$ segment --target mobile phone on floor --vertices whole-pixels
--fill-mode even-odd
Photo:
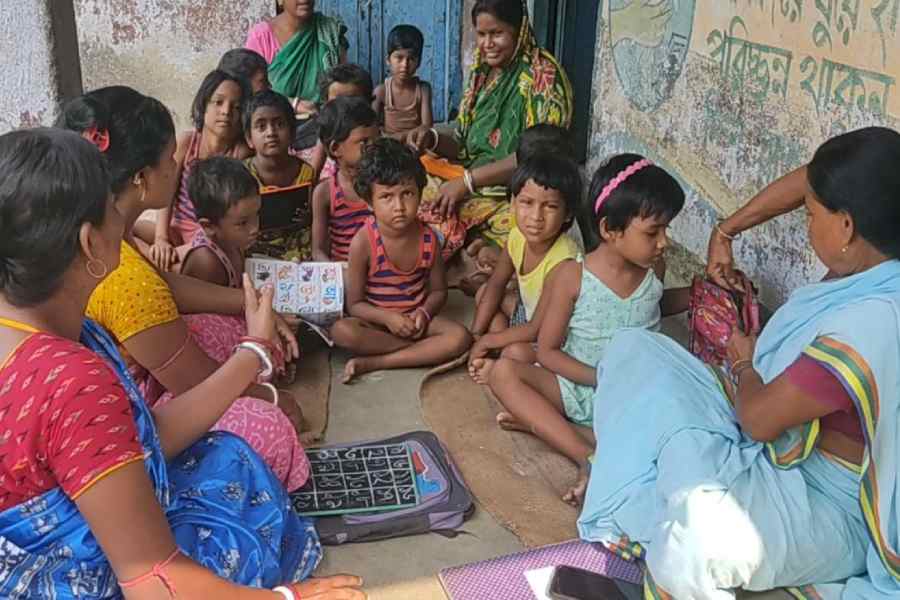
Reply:
[[[559,566],[555,569],[547,594],[554,600],[641,600],[643,596],[642,586],[615,579],[582,569],[568,566]]]

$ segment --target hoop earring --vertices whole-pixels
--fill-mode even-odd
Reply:
[[[106,277],[108,273],[108,267],[102,260],[96,259],[90,259],[86,264],[86,269],[89,274],[95,279],[100,280]],[[94,266],[98,263],[101,265],[102,271],[99,273],[95,272],[96,270]]]

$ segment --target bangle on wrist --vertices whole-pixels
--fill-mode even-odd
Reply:
[[[736,361],[731,365],[730,370],[733,378],[737,378],[746,371],[753,368],[752,360],[746,359],[743,359]]]
[[[290,588],[283,586],[279,586],[272,589],[272,592],[280,594],[284,600],[300,600],[294,593]]]
[[[435,152],[440,142],[440,136],[436,128],[432,127],[429,131],[434,136],[434,141],[431,147],[426,149],[431,152]]]
[[[476,195],[476,191],[474,179],[472,173],[469,169],[464,170],[463,178],[467,189],[470,195]]]
[[[423,307],[417,307],[414,312],[418,312],[422,313],[425,317],[427,322],[430,323],[432,319],[432,318],[429,312]]]
[[[267,382],[263,382],[265,383],[258,384],[270,391],[272,395],[272,403],[277,407],[279,403],[279,392],[277,388],[272,384]]]
[[[720,221],[716,223],[714,230],[720,235],[729,241],[734,241],[740,238],[741,234],[740,232],[733,234],[729,234],[724,231],[721,226],[724,221]]]
[[[271,359],[264,347],[254,342],[245,341],[240,343],[235,347],[235,351],[240,350],[246,350],[255,354],[259,360],[261,366],[256,378],[264,380],[272,376],[274,372],[274,367]]]

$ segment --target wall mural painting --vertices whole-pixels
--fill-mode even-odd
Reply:
[[[695,0],[610,0],[607,20],[611,47],[617,75],[624,93],[634,107],[644,112],[653,111],[671,97],[676,82],[680,75],[689,49],[694,18]],[[604,12],[601,0],[601,15]]]

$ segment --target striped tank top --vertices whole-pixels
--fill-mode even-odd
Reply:
[[[179,262],[176,267],[180,273],[190,254],[195,250],[202,248],[208,248],[216,257],[221,263],[226,273],[228,280],[228,287],[237,288],[241,287],[242,271],[239,273],[224,250],[207,236],[204,230],[201,227],[194,236],[190,244],[176,249],[179,253],[183,252]]]
[[[372,215],[370,207],[364,201],[351,201],[347,200],[344,192],[338,181],[337,173],[331,178],[330,191],[329,234],[331,260],[335,262],[347,262],[349,255],[350,245],[354,236],[365,224]]]
[[[377,307],[401,313],[409,313],[422,306],[427,296],[430,273],[439,249],[436,236],[430,227],[420,224],[421,235],[418,261],[412,270],[404,272],[395,267],[386,253],[382,237],[373,217],[364,223],[370,246],[370,263],[366,289],[366,300]]]

